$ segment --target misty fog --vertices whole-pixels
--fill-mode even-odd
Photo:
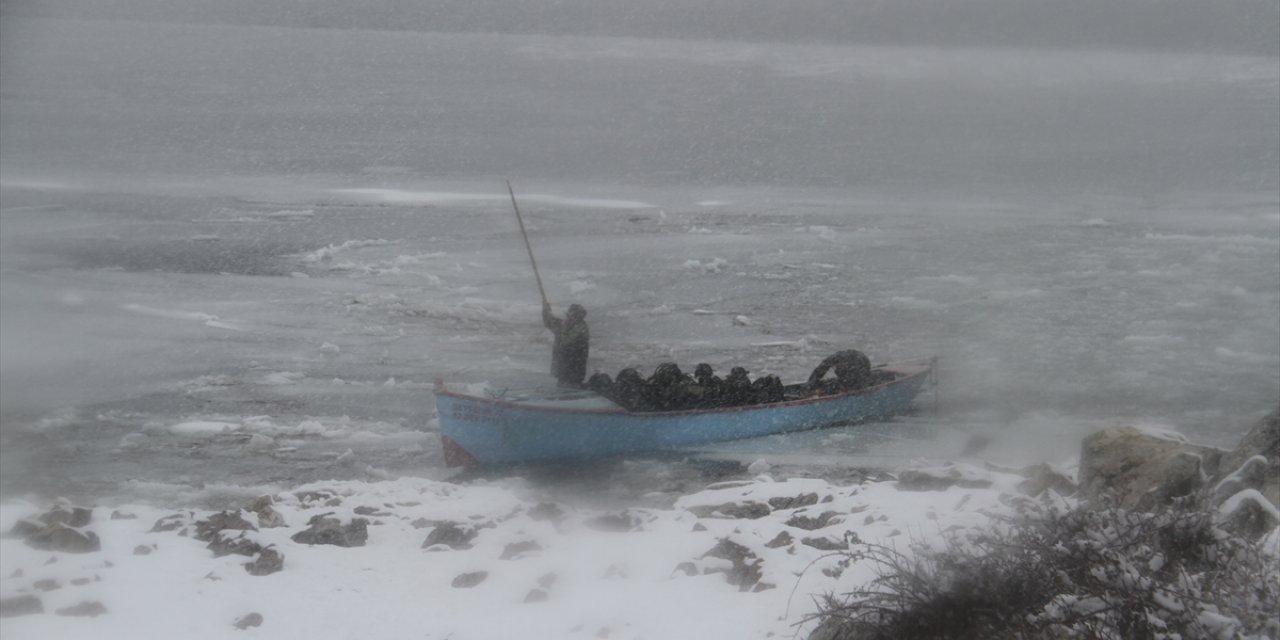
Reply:
[[[0,531],[0,616],[5,637],[128,637],[623,638],[803,637],[819,596],[872,584],[874,568],[843,551],[862,541],[904,550],[983,528],[1028,504],[1023,467],[1035,463],[1073,483],[1084,435],[1115,424],[1226,449],[1280,401],[1280,3],[1272,0],[741,0],[0,0]],[[858,348],[879,364],[937,357],[936,383],[893,419],[571,465],[459,470],[445,466],[434,384],[475,391],[547,384],[552,341],[505,181],[512,182],[549,300],[558,314],[573,302],[587,308],[592,340],[588,372],[702,363],[800,382],[830,353]],[[98,551],[52,552],[16,534],[59,497],[85,507]],[[220,509],[249,519],[228,555],[198,536]],[[298,540],[328,515],[365,535],[347,549]],[[906,487],[903,469],[951,475],[940,486]],[[1047,489],[1035,499],[1055,510],[1075,499]],[[755,556],[725,557],[731,539]]]
[[[879,360],[938,355],[943,361],[942,411],[922,421],[935,432],[1008,431],[1049,436],[1054,451],[1103,419],[1156,420],[1224,445],[1275,403],[1280,376],[1280,63],[1275,2],[753,2],[285,3],[6,2],[0,8],[0,187],[3,195],[2,386],[7,490],[57,481],[109,490],[121,479],[106,459],[125,439],[155,457],[170,449],[156,426],[196,417],[354,420],[373,432],[418,434],[368,454],[373,465],[440,475],[429,381],[438,376],[465,382],[543,375],[548,344],[501,181],[511,179],[528,202],[531,231],[556,305],[579,301],[592,310],[594,367],[607,372],[674,359],[800,377],[829,351],[855,345]],[[342,442],[284,470],[240,461],[271,478],[332,473],[327,458],[347,448]],[[225,475],[213,461],[182,483]],[[71,482],[49,460],[85,465]]]

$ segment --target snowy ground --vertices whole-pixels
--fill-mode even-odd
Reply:
[[[251,576],[241,565],[250,559],[236,554],[218,557],[193,537],[206,511],[179,511],[176,528],[158,532],[152,526],[175,512],[139,504],[97,508],[89,528],[101,537],[102,551],[77,554],[33,550],[15,539],[0,540],[7,576],[0,584],[0,597],[37,594],[46,613],[0,619],[4,637],[213,638],[647,638],[676,639],[803,637],[817,594],[843,592],[875,576],[873,565],[850,561],[839,552],[858,540],[907,548],[914,544],[940,544],[942,535],[985,524],[988,515],[1009,512],[1020,476],[963,469],[967,481],[991,487],[903,491],[888,477],[865,483],[834,483],[818,478],[775,478],[760,464],[753,479],[715,484],[663,506],[602,510],[566,505],[525,482],[476,483],[464,486],[425,480],[317,483],[275,496],[275,512],[283,516],[283,525],[250,532],[245,537],[283,552],[284,569],[266,576]],[[321,512],[349,521],[362,515],[369,521],[367,543],[357,547],[301,544],[290,539]],[[0,508],[0,526],[10,530],[18,517],[33,517],[45,506],[11,502]],[[469,539],[433,537],[446,521],[476,534]],[[90,616],[69,613],[83,602],[97,602],[106,610]],[[234,625],[256,612],[260,624],[242,632]],[[713,552],[736,544],[740,555]],[[251,525],[263,520],[245,511]]]

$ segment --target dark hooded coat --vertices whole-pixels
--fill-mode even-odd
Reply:
[[[544,325],[554,334],[552,357],[551,372],[560,385],[581,386],[586,376],[586,367],[589,351],[589,328],[585,321],[586,311],[579,305],[570,305],[566,318],[560,319],[553,314],[549,305],[544,305],[543,312]]]

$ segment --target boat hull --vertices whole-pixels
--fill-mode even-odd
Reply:
[[[885,367],[901,375],[893,381],[858,391],[761,405],[669,412],[630,412],[588,392],[562,394],[561,398],[550,397],[496,398],[473,396],[437,387],[436,400],[446,461],[451,466],[493,465],[524,462],[590,458],[685,448],[711,443],[881,419],[907,411],[927,380],[932,369],[930,365]]]

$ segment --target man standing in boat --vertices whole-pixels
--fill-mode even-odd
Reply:
[[[543,310],[544,325],[554,334],[551,371],[561,386],[581,387],[586,373],[586,365],[589,349],[589,329],[585,321],[586,310],[576,303],[569,306],[566,318],[560,319],[553,314],[550,304],[544,301]]]

